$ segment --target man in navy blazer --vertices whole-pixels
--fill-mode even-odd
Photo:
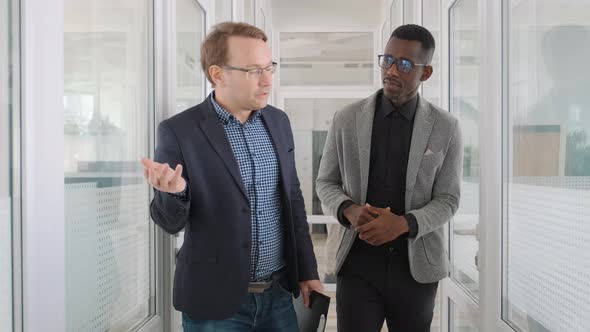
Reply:
[[[144,174],[156,191],[151,206],[151,215],[156,224],[171,234],[185,230],[184,244],[178,254],[174,282],[174,307],[183,313],[183,326],[185,331],[237,330],[242,331],[298,331],[292,296],[302,295],[307,306],[311,290],[322,291],[294,159],[294,142],[288,117],[284,112],[267,104],[275,67],[264,31],[248,24],[227,22],[216,26],[203,43],[201,51],[201,66],[215,89],[202,103],[164,121],[159,126],[157,147],[154,161],[143,158]]]

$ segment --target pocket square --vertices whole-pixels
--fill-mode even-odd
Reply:
[[[428,148],[424,154],[426,156],[435,154],[434,153],[434,152]]]

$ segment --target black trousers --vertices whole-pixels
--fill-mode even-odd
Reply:
[[[374,247],[357,238],[346,260],[337,277],[337,327],[339,332],[365,332],[380,331],[385,320],[390,332],[426,332],[430,331],[438,283],[421,284],[415,281],[411,275],[409,267],[407,244],[407,239],[400,239],[387,246]]]

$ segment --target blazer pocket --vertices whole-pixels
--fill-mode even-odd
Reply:
[[[438,266],[442,264],[442,259],[441,255],[444,254],[444,250],[442,246],[438,246],[434,243],[428,238],[422,237],[421,240],[422,240],[423,248],[425,252],[425,255],[429,263],[434,266]]]

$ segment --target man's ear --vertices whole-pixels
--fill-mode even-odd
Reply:
[[[211,65],[208,70],[209,76],[210,76],[214,86],[222,86],[224,82],[223,71],[222,67],[215,65]]]
[[[430,65],[423,67],[424,69],[422,75],[420,79],[422,82],[426,81],[432,76],[433,72],[433,67]]]

